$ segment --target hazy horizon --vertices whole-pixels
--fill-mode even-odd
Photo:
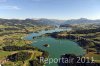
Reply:
[[[44,19],[57,20],[75,20],[82,19],[95,20],[100,20],[100,19],[94,19],[82,18],[77,18],[65,19],[61,19],[49,18],[1,18],[0,16],[0,19],[16,19],[20,20],[31,19],[35,20]]]

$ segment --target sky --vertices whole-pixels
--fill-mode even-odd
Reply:
[[[0,18],[12,18],[10,19],[14,18],[18,19],[33,18],[41,18],[56,19],[76,19],[81,18],[96,19],[100,19],[100,0],[0,0]]]

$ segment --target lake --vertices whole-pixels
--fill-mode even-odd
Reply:
[[[54,58],[52,59],[56,58],[60,58],[62,56],[60,55],[68,54],[83,55],[85,54],[84,49],[83,51],[83,47],[82,49],[76,42],[70,40],[64,39],[57,39],[50,37],[43,37],[45,36],[41,37],[40,37],[33,39],[34,35],[35,37],[38,36],[39,36],[46,33],[51,33],[55,32],[66,31],[66,29],[58,29],[57,27],[57,29],[45,31],[42,31],[38,33],[32,33],[28,35],[25,39],[30,40],[32,40],[33,41],[32,46],[33,46],[37,47],[41,49],[49,52],[49,58]],[[50,64],[46,64],[46,66],[58,66],[58,64],[57,63],[54,63]],[[51,47],[46,47],[42,46],[45,44],[49,44],[50,46]]]

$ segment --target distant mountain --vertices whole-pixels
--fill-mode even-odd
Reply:
[[[92,23],[100,23],[100,20],[92,20],[84,18],[79,18],[81,19],[75,19],[67,20],[62,24],[79,24]]]
[[[11,26],[18,25],[28,26],[35,25],[40,25],[40,23],[37,23],[36,20],[28,19],[23,20],[15,19],[0,19],[0,24],[7,25],[13,25]]]
[[[27,26],[36,25],[59,25],[63,23],[65,21],[63,20],[50,19],[30,19],[28,18],[24,20],[14,19],[0,19],[0,24],[11,25],[23,25]]]
[[[22,25],[27,26],[40,25],[58,25],[71,24],[76,24],[87,23],[85,24],[90,23],[100,23],[100,20],[90,20],[85,18],[75,19],[67,20],[63,20],[49,19],[43,19],[45,18],[39,19],[28,19],[30,18],[24,20],[14,19],[0,19],[0,24],[11,25]]]
[[[41,19],[37,20],[37,22],[47,25],[59,25],[63,23],[64,23],[65,20],[61,20],[51,19]]]

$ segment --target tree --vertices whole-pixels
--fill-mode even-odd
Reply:
[[[19,52],[12,55],[9,55],[8,58],[9,60],[14,62],[15,61],[22,61],[23,62],[31,57],[31,53],[27,52]]]

